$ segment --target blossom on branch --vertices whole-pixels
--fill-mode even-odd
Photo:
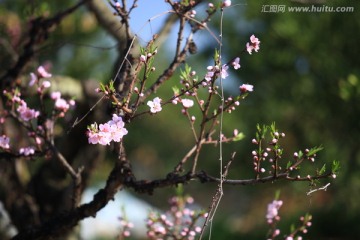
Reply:
[[[222,7],[230,7],[231,5],[231,0],[225,0],[224,2],[223,0]]]
[[[30,79],[29,86],[33,86],[36,83],[38,83],[39,78],[48,78],[52,77],[52,73],[51,75],[43,66],[39,66],[37,69],[37,74],[31,73],[30,74]],[[46,87],[49,86],[50,82],[46,81],[45,85],[43,85],[44,88],[48,88]]]
[[[229,76],[228,72],[227,72],[229,67],[227,66],[229,65],[224,64],[221,68],[218,66],[208,66],[207,69],[208,71],[205,76],[204,79],[208,82],[212,80],[215,75],[216,77],[220,75],[221,78],[224,79]]]
[[[242,84],[239,88],[241,93],[252,92],[253,90],[253,85],[247,84]]]
[[[52,74],[48,73],[44,67],[43,66],[39,66],[37,69],[37,74],[38,72],[39,77],[44,78],[48,78],[52,77]]]
[[[72,100],[68,100],[68,101],[62,98],[61,97],[61,93],[57,91],[58,92],[52,92],[50,96],[51,96],[51,100],[52,98],[55,102],[54,106],[56,110],[58,110],[64,113],[66,113],[69,109],[70,107],[75,105],[75,101],[71,99]]]
[[[208,71],[205,76],[205,80],[209,82],[213,78],[214,74],[214,67],[212,66],[208,66],[207,69]]]
[[[240,58],[238,57],[236,57],[234,61],[231,63],[235,70],[239,69],[241,67],[240,64]]]
[[[152,100],[154,101],[148,101],[147,104],[150,108],[150,112],[153,113],[160,112],[162,110],[161,103],[161,99],[158,97],[157,97]]]
[[[141,55],[140,58],[141,63],[142,62],[146,62],[147,58],[145,55]]]
[[[37,118],[40,114],[40,112],[33,109],[28,108],[27,105],[25,101],[21,101],[20,104],[21,104],[17,109],[20,115],[20,118],[24,121],[30,121],[32,119]]]
[[[259,48],[260,50],[259,44],[260,46],[260,42],[259,39],[254,36],[256,35],[252,35],[250,38],[250,44],[249,42],[246,44],[246,48],[249,54],[252,54],[252,51],[258,52]]]
[[[29,86],[33,86],[37,81],[38,79],[36,75],[37,74],[31,73],[30,74],[30,79]]]
[[[99,126],[95,123],[88,127],[88,140],[89,144],[94,144],[109,145],[111,141],[118,142],[120,142],[124,135],[126,135],[128,132],[126,128],[124,128],[125,123],[123,121],[121,117],[115,114],[113,114],[113,119],[104,124],[100,124]]]
[[[184,108],[189,108],[193,106],[194,105],[194,101],[190,99],[182,99],[181,102]]]
[[[266,217],[268,223],[271,224],[275,218],[276,221],[277,220],[279,219],[278,212],[283,203],[283,201],[279,200],[274,200],[269,204],[268,205]]]
[[[19,149],[19,153],[20,155],[29,156],[35,154],[35,149],[32,147],[24,147],[26,148],[21,148]]]
[[[221,78],[224,79],[228,76],[229,76],[228,71],[227,73],[228,67],[227,65],[223,65],[221,69]]]
[[[8,137],[4,135],[2,136],[0,136],[0,148],[7,149],[8,149],[10,148],[10,144],[9,146],[10,141],[9,137]]]

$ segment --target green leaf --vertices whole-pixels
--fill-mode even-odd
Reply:
[[[311,156],[324,149],[323,148],[322,146],[317,146],[319,147],[314,147],[310,149],[308,153],[305,155],[310,156]]]
[[[184,69],[180,69],[180,78],[184,80],[188,80],[189,77],[191,72],[191,67],[187,64],[185,64],[185,69],[183,70]]]
[[[241,132],[237,134],[233,139],[233,141],[239,141],[245,138],[245,135]]]
[[[279,200],[281,191],[279,188],[275,193],[275,198],[273,199],[278,200]]]
[[[335,160],[332,162],[332,172],[335,173],[339,171],[340,167],[340,162]]]
[[[298,153],[298,159],[301,159],[303,156],[303,152],[300,150]]]
[[[101,83],[100,84],[100,90],[103,92],[107,91],[105,89],[105,85]]]
[[[214,62],[217,63],[219,62],[219,58],[220,54],[219,56],[219,50],[217,49],[215,49],[214,58]]]
[[[266,134],[268,130],[268,126],[267,125],[263,125],[262,127],[261,138],[264,139]]]
[[[270,129],[272,133],[273,133],[277,131],[275,124],[275,122],[274,122],[270,125]]]
[[[306,221],[311,221],[312,219],[312,215],[308,213],[306,213],[304,217]]]
[[[174,93],[174,95],[178,95],[180,91],[178,87],[177,86],[173,86],[172,89]]]
[[[112,80],[110,80],[109,87],[110,91],[115,92],[114,83],[114,81]]]
[[[293,165],[292,164],[291,161],[288,161],[286,167],[286,169],[291,168],[289,167]]]
[[[295,229],[296,229],[294,224],[291,224],[290,229],[290,231],[291,233],[295,231]]]
[[[319,171],[318,174],[321,175],[325,173],[326,169],[326,165],[325,163]]]
[[[185,7],[189,5],[189,0],[182,0],[181,3],[181,5],[185,6]]]
[[[187,64],[185,64],[185,71],[187,75],[190,75],[191,71],[191,67]]]
[[[182,184],[179,184],[175,189],[176,193],[176,196],[182,197],[184,193],[184,189]]]

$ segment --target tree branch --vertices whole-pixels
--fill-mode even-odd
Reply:
[[[23,48],[23,52],[18,59],[15,65],[7,71],[4,75],[0,77],[0,81],[2,82],[2,89],[5,89],[10,86],[19,75],[25,66],[32,58],[35,54],[35,47],[45,41],[48,37],[50,29],[55,25],[57,25],[67,16],[72,13],[88,0],[82,0],[73,6],[61,12],[50,18],[39,17],[31,21],[31,27],[28,34],[28,39]]]

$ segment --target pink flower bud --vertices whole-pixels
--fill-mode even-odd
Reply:
[[[45,88],[49,88],[51,85],[52,84],[48,81],[43,81],[42,83],[42,87]]]
[[[236,136],[238,135],[239,131],[236,129],[233,130],[233,135]]]
[[[227,7],[231,6],[231,0],[225,0],[222,5],[223,7]]]
[[[43,66],[39,66],[37,70],[38,75],[42,78],[49,78],[53,75],[49,73],[48,73],[44,67]]]
[[[140,61],[142,62],[146,62],[146,58],[147,60],[146,56],[142,55],[140,57]]]

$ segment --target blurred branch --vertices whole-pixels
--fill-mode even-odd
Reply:
[[[303,178],[295,177],[290,177],[288,172],[278,174],[277,176],[269,176],[256,179],[235,180],[215,178],[203,171],[193,174],[192,172],[182,175],[170,173],[164,179],[152,180],[144,180],[136,181],[129,163],[126,159],[125,152],[121,144],[120,146],[119,157],[107,179],[106,186],[95,194],[93,199],[90,203],[84,204],[79,207],[74,209],[67,213],[58,215],[58,216],[43,224],[41,227],[29,230],[23,231],[13,238],[14,240],[23,239],[47,239],[51,236],[61,235],[61,233],[71,230],[79,221],[88,217],[94,217],[99,210],[106,206],[107,203],[114,198],[115,194],[124,186],[135,189],[135,192],[152,194],[155,189],[164,187],[175,186],[179,184],[184,184],[196,179],[200,180],[201,183],[209,183],[213,182],[234,185],[251,185],[269,182],[274,182],[279,180],[300,181],[312,181],[316,179],[329,177],[332,173],[329,173],[322,175]],[[229,163],[225,172],[227,173]]]
[[[121,45],[125,42],[127,41],[127,37],[126,30],[123,23],[116,18],[115,18],[113,13],[110,9],[105,3],[105,1],[92,0],[88,0],[86,6],[87,4],[88,9],[93,13],[101,26],[109,33],[115,38],[119,45]]]
[[[18,59],[15,65],[11,68],[2,76],[0,76],[0,80],[2,83],[2,89],[5,89],[10,86],[19,75],[28,62],[34,57],[35,53],[35,47],[47,40],[49,35],[50,29],[54,26],[58,25],[65,17],[72,13],[76,10],[88,0],[82,0],[73,6],[61,12],[50,18],[46,18],[42,16],[36,18],[31,21],[31,25],[30,29],[28,33],[28,39],[23,48],[23,52]]]
[[[114,167],[108,177],[105,187],[97,192],[94,196],[92,201],[82,205],[66,213],[60,214],[39,227],[26,230],[21,232],[12,239],[15,240],[42,239],[49,239],[54,236],[63,236],[64,232],[70,231],[79,221],[88,217],[95,217],[98,211],[105,207],[109,201],[114,199],[115,194],[123,187],[123,183],[132,175],[129,164],[128,162],[123,160],[122,156],[125,152],[120,152],[120,156]]]
[[[153,194],[154,190],[158,188],[173,186],[180,184],[185,184],[193,180],[198,180],[202,183],[220,183],[221,179],[212,176],[203,171],[193,174],[189,172],[183,175],[173,173],[169,173],[164,179],[151,180],[144,180],[134,181],[135,178],[128,179],[129,181],[124,182],[125,187],[133,188],[137,192],[142,193]],[[308,181],[310,182],[318,179],[327,178],[333,174],[331,172],[321,175],[301,178],[297,177],[290,177],[288,173],[283,173],[279,174],[275,177],[271,176],[262,177],[257,179],[244,179],[242,180],[224,179],[222,181],[223,184],[232,185],[252,185],[261,183],[274,182],[279,180],[296,181]]]
[[[64,168],[70,175],[72,178],[74,182],[73,201],[73,207],[76,207],[80,203],[82,191],[81,190],[81,183],[82,177],[81,179],[81,174],[84,169],[84,167],[80,167],[76,172],[66,159],[59,151],[51,142],[47,142],[50,148],[53,152],[58,160]]]

